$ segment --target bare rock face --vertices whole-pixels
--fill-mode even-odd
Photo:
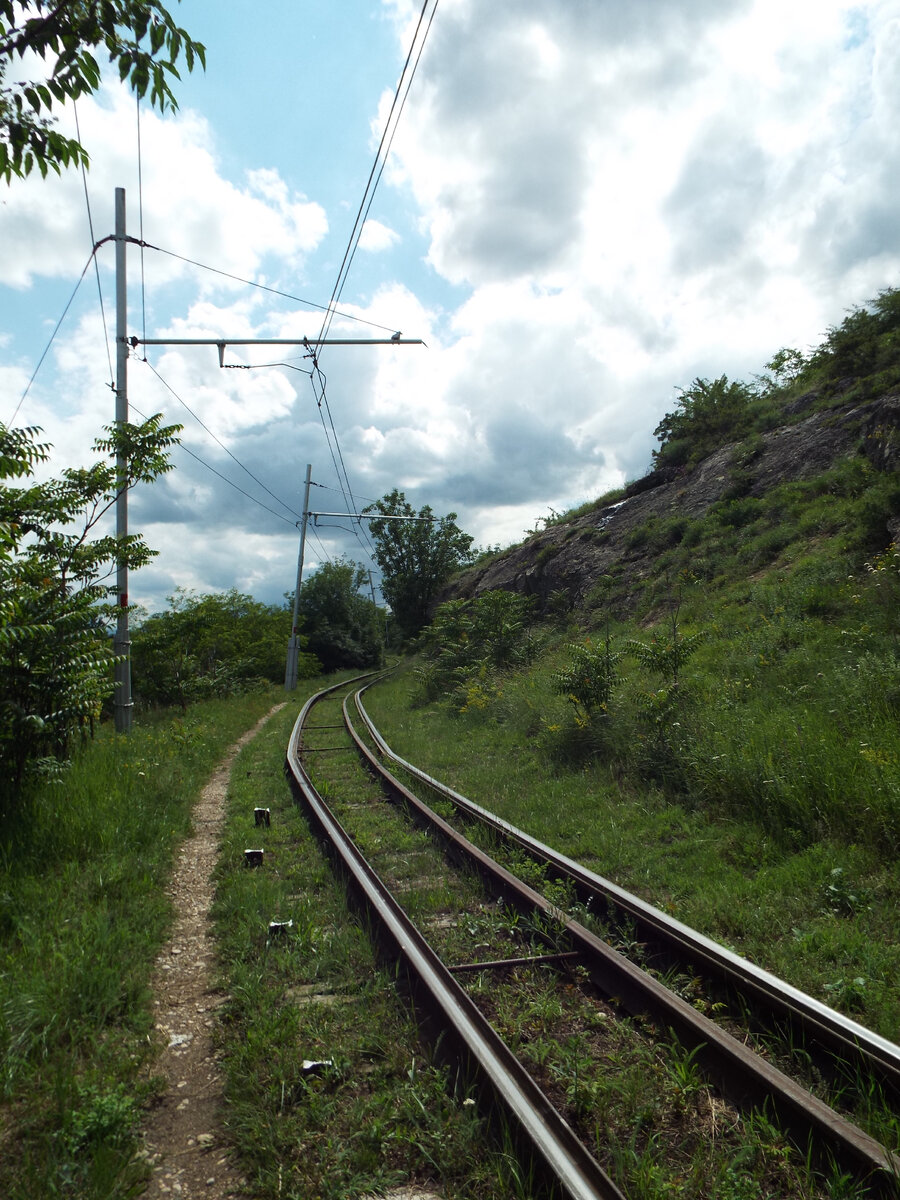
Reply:
[[[877,469],[885,472],[900,470],[900,395],[888,395],[869,405],[862,426],[863,451]]]
[[[578,605],[614,566],[618,575],[637,581],[650,572],[653,557],[639,531],[651,517],[664,521],[701,518],[716,502],[735,496],[761,497],[780,483],[809,478],[829,469],[842,459],[863,453],[878,471],[896,471],[900,466],[900,395],[888,395],[862,405],[817,412],[795,424],[783,426],[746,441],[722,447],[689,472],[680,474],[655,471],[625,488],[625,498],[605,508],[596,509],[571,521],[547,528],[481,566],[476,566],[459,575],[436,601],[471,597],[498,588],[535,597],[540,610],[545,608],[552,594],[565,591],[571,604]]]

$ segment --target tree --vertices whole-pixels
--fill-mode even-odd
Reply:
[[[284,651],[290,628],[290,614],[280,607],[266,605],[232,588],[226,592],[200,595],[181,589],[168,599],[169,609],[146,618],[133,633],[133,668],[136,694],[141,701],[164,705],[178,705],[185,711],[190,703],[200,699],[243,692],[264,683],[281,681],[284,673]],[[301,678],[319,673],[319,664],[312,655],[302,654],[299,666]]]
[[[368,526],[375,541],[375,559],[382,572],[382,591],[404,636],[414,636],[428,622],[431,606],[441,586],[456,570],[472,561],[472,537],[458,529],[455,512],[436,519],[429,506],[423,506],[417,514],[402,492],[395,489],[379,502],[364,509],[365,513],[382,513],[394,517],[419,517],[421,520],[398,520],[371,518]]]
[[[715,380],[696,378],[689,388],[681,389],[675,411],[664,416],[653,433],[662,444],[654,454],[655,465],[692,465],[727,442],[739,440],[752,426],[754,391],[745,384],[731,380],[723,375]]]
[[[900,355],[900,337],[896,334],[900,326],[900,289],[887,288],[865,306],[858,306],[851,310],[840,325],[829,329],[825,340],[812,355],[810,361],[813,367],[823,369],[826,380],[835,381],[867,377],[889,370],[892,378],[881,381],[884,386],[894,386]]]
[[[97,440],[93,449],[113,458],[122,453],[128,462],[123,475],[107,458],[86,469],[70,468],[46,483],[27,482],[36,465],[46,460],[48,447],[37,441],[38,429],[9,430],[0,423],[0,804],[17,795],[26,777],[65,760],[73,735],[91,728],[105,698],[114,691],[110,668],[115,658],[107,624],[115,615],[113,574],[120,551],[133,571],[154,555],[139,535],[130,535],[121,546],[114,533],[95,535],[121,492],[170,470],[167,449],[177,441],[178,426],[163,427],[158,414],[139,426],[127,424],[107,428],[108,436]],[[22,487],[1,482],[21,478]]]
[[[367,572],[360,564],[344,559],[335,562],[325,562],[301,586],[298,612],[302,618],[303,631],[308,640],[308,650],[318,658],[324,671],[328,672],[347,667],[377,666],[381,662],[383,640],[378,608],[358,590],[367,582]]]
[[[26,177],[36,166],[44,177],[51,168],[59,174],[63,166],[88,164],[88,154],[78,140],[64,136],[55,127],[54,108],[98,89],[102,73],[94,51],[102,51],[140,98],[149,93],[151,103],[162,111],[176,107],[169,77],[179,78],[177,65],[182,55],[189,71],[198,60],[205,67],[205,48],[178,26],[160,0],[0,0],[0,176],[9,182],[13,176]],[[30,53],[44,60],[46,73],[42,78],[8,81],[9,72]]]
[[[773,373],[776,386],[789,386],[799,378],[807,364],[806,360],[802,352],[794,348],[783,347],[765,364],[766,368]]]

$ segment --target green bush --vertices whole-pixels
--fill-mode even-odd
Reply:
[[[608,637],[602,646],[594,647],[589,640],[583,644],[571,644],[565,647],[570,657],[568,665],[554,674],[554,689],[575,707],[578,718],[583,721],[594,715],[607,713],[614,688],[620,677],[618,664],[622,657],[622,652],[613,652]]]
[[[285,608],[265,605],[232,589],[223,593],[199,595],[180,589],[169,600],[169,609],[145,619],[134,631],[132,641],[134,687],[136,699],[148,705],[178,705],[184,711],[199,700],[235,695],[283,680],[286,648],[290,632],[291,617]],[[301,678],[319,673],[320,664],[313,655],[301,654],[299,667]]]
[[[107,581],[121,559],[132,570],[146,563],[153,554],[138,534],[120,543],[113,533],[98,533],[121,492],[170,470],[167,451],[177,439],[178,426],[163,427],[158,414],[138,426],[123,423],[110,428],[93,446],[103,457],[87,469],[67,468],[59,478],[39,483],[30,478],[47,456],[47,447],[37,442],[38,429],[10,430],[0,423],[0,814],[21,802],[27,784],[43,775],[58,775],[76,738],[92,732],[105,700],[112,694],[115,656],[110,630],[117,618],[116,587]],[[123,459],[129,464],[123,472],[116,464]]]
[[[530,661],[536,651],[536,643],[529,629],[532,599],[499,589],[474,598],[451,601],[439,606],[431,625],[424,632],[419,643],[423,661],[416,672],[421,694],[426,700],[444,696],[460,711],[475,707],[485,708],[489,698],[496,695],[493,674]]]

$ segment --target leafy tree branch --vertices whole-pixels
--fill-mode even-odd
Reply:
[[[87,468],[67,468],[60,478],[41,483],[28,481],[35,466],[47,458],[47,447],[37,441],[38,429],[9,430],[0,423],[0,812],[19,800],[28,775],[57,767],[67,756],[74,735],[90,730],[112,688],[113,647],[105,625],[115,608],[110,602],[114,589],[106,582],[121,554],[131,570],[145,564],[154,553],[138,535],[119,540],[113,533],[97,533],[121,489],[147,482],[169,469],[167,450],[177,440],[178,426],[162,427],[159,415],[139,426],[126,425],[94,443],[97,453],[126,447],[133,453],[133,466],[122,472],[116,465],[102,460]]]
[[[149,94],[151,103],[162,112],[177,106],[170,80],[179,78],[178,63],[182,58],[190,72],[198,61],[205,67],[205,48],[178,25],[159,0],[67,0],[51,5],[42,0],[0,0],[0,176],[8,182],[15,176],[25,178],[36,166],[43,177],[51,169],[59,174],[62,167],[88,165],[88,153],[77,139],[64,136],[55,127],[54,109],[97,90],[102,78],[97,52],[103,53],[139,98]],[[40,78],[8,79],[27,54],[43,59],[45,71]]]

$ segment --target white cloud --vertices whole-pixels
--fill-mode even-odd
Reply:
[[[900,230],[892,219],[900,164],[895,134],[900,46],[895,4],[802,3],[786,8],[772,0],[724,5],[553,5],[481,6],[451,1],[441,7],[390,166],[392,184],[416,197],[429,241],[429,263],[446,278],[474,289],[453,326],[466,346],[466,369],[475,387],[490,378],[493,411],[517,413],[524,442],[536,407],[528,389],[537,381],[555,401],[558,425],[604,445],[608,460],[639,470],[649,457],[650,431],[673,397],[673,388],[702,373],[752,373],[782,344],[810,345],[852,303],[895,281],[900,259]],[[444,382],[447,396],[463,388],[452,375]],[[621,413],[642,433],[625,435]]]
[[[376,498],[397,485],[415,503],[455,512],[480,544],[517,540],[538,517],[599,494],[647,468],[656,423],[694,376],[750,377],[783,344],[809,348],[853,304],[898,281],[900,235],[894,212],[900,185],[900,26],[895,0],[853,4],[846,0],[668,0],[626,6],[615,0],[522,0],[513,6],[442,0],[378,193],[379,219],[368,220],[340,307],[380,329],[336,318],[331,335],[422,337],[428,347],[323,348],[318,360],[327,379],[327,406],[311,390],[307,350],[228,347],[226,362],[255,369],[219,370],[214,348],[148,351],[153,366],[220,441],[205,432],[143,363],[129,364],[133,402],[185,423],[185,445],[260,502],[253,502],[180,450],[174,474],[134,500],[163,554],[146,576],[146,591],[237,586],[274,600],[291,586],[296,554],[295,520],[307,461],[317,481],[334,486],[335,431],[354,492]],[[310,180],[296,191],[288,171],[253,162],[239,179],[224,177],[215,142],[228,133],[197,113],[142,117],[145,239],[244,278],[317,282],[313,295],[329,294],[343,246],[329,243],[327,215]],[[145,253],[148,328],[163,336],[315,337],[323,315],[149,251]],[[1,279],[22,291],[43,275],[73,281],[90,251],[80,179],[15,184],[0,211]],[[78,461],[112,410],[105,345],[97,316],[78,315],[64,328],[50,357],[58,375],[39,376],[22,416],[45,424],[64,461]],[[94,156],[91,182],[97,237],[110,231],[113,187],[128,187],[130,229],[137,225],[133,102],[115,88],[81,109],[82,129]],[[404,54],[420,7],[409,0],[384,0]],[[309,554],[364,554],[351,534],[317,530]],[[13,339],[0,350],[9,395],[32,372]],[[132,253],[132,323],[138,324],[137,256]],[[339,495],[317,508],[342,508]]]
[[[136,145],[137,125],[135,100],[120,86],[108,85],[95,97],[79,101],[79,120],[83,142],[92,156],[88,180],[95,236],[98,240],[113,232],[113,196],[117,187],[126,187],[128,232],[136,237],[142,221],[144,239],[170,253],[163,256],[147,250],[143,261],[156,286],[186,273],[186,265],[169,254],[180,254],[237,275],[253,276],[267,256],[277,255],[280,262],[296,270],[328,231],[324,208],[303,196],[293,195],[274,170],[251,170],[243,187],[219,175],[211,126],[201,115],[187,110],[163,118],[150,109],[141,111],[142,183],[138,187]],[[43,180],[38,176],[12,184],[0,212],[0,231],[5,249],[0,266],[0,283],[27,288],[36,277],[77,277],[92,248],[80,174],[71,170]],[[74,134],[71,112],[62,113],[61,129]]]
[[[378,252],[386,250],[397,244],[400,240],[400,235],[384,224],[369,217],[365,222],[359,240],[359,248],[365,251]]]

